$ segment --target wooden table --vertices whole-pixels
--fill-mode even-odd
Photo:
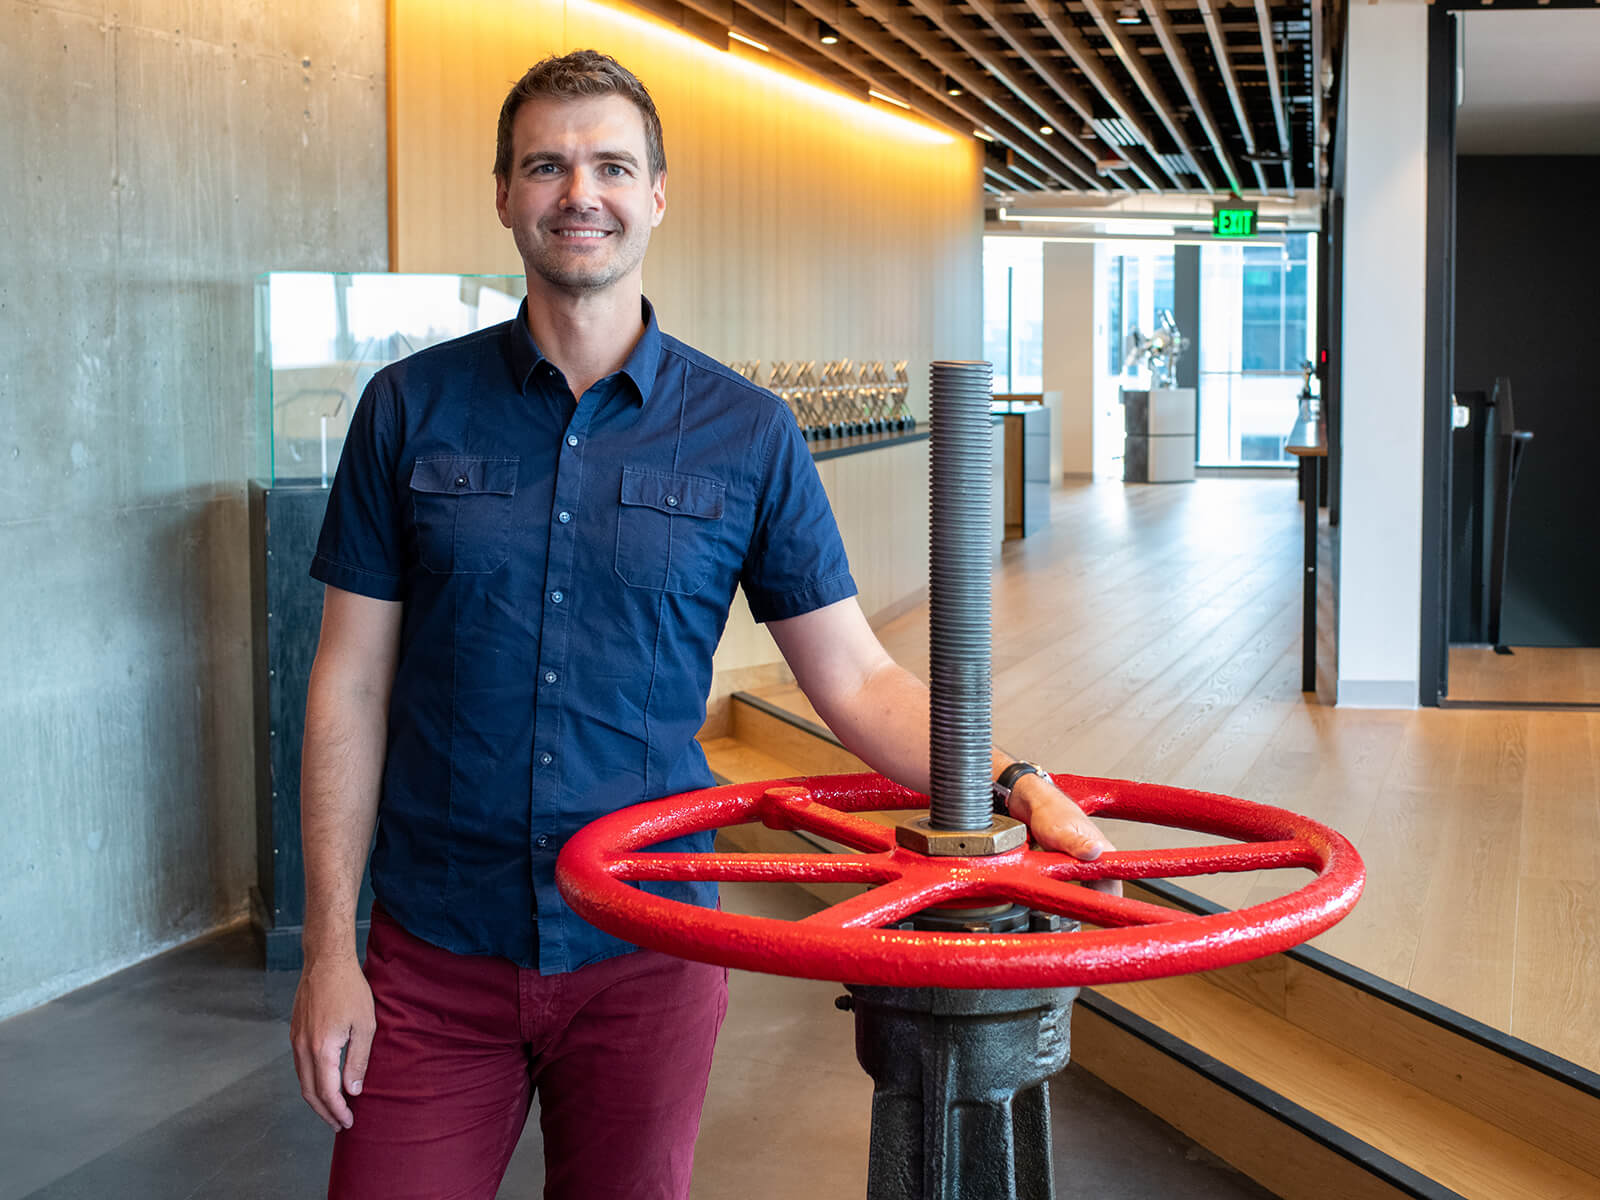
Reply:
[[[1300,484],[1304,507],[1303,645],[1302,658],[1302,691],[1316,691],[1316,640],[1318,520],[1323,464],[1328,454],[1325,432],[1319,419],[1303,418],[1298,420],[1290,433],[1284,450],[1298,459]]]

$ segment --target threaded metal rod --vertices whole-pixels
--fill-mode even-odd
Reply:
[[[936,830],[969,831],[989,829],[993,813],[991,775],[991,608],[992,368],[988,362],[935,362],[931,364],[930,545],[931,800],[929,826]]]

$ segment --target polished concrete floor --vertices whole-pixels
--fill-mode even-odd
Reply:
[[[324,1190],[331,1135],[300,1099],[286,1039],[294,976],[262,973],[249,932],[239,929],[199,940],[0,1025],[0,1200],[258,1200],[314,1197]],[[851,1018],[834,1007],[838,985],[735,973],[702,1126],[693,1195],[698,1200],[795,1200],[864,1195],[871,1082],[854,1062]],[[1118,1200],[1178,1197],[1188,1200],[1259,1200],[1269,1194],[1086,1073],[1070,1067],[1052,1086],[1058,1196]],[[795,889],[734,885],[723,889],[727,907],[777,916],[802,916],[812,902]],[[536,1131],[520,1145],[499,1195],[532,1198],[541,1194],[542,1161]]]

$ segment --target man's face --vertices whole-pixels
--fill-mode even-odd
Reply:
[[[511,174],[498,182],[496,204],[501,223],[511,230],[529,274],[570,293],[597,293],[631,276],[638,278],[652,229],[661,222],[665,211],[665,176],[650,180],[643,120],[637,109],[625,98],[613,95],[573,101],[537,99],[524,102],[513,123]]]

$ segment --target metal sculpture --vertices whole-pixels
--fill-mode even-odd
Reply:
[[[844,358],[824,362],[819,370],[815,360],[772,362],[764,382],[761,374],[762,360],[735,360],[726,364],[741,375],[770,389],[789,406],[808,441],[911,431],[917,423],[907,403],[909,387],[908,360],[898,360],[890,368],[881,360],[860,363]]]
[[[1176,365],[1190,345],[1189,339],[1179,331],[1171,310],[1163,309],[1157,313],[1155,331],[1147,336],[1135,328],[1128,333],[1124,346],[1124,360],[1130,368],[1142,364],[1151,372],[1151,387],[1164,388],[1173,386],[1176,376]]]

